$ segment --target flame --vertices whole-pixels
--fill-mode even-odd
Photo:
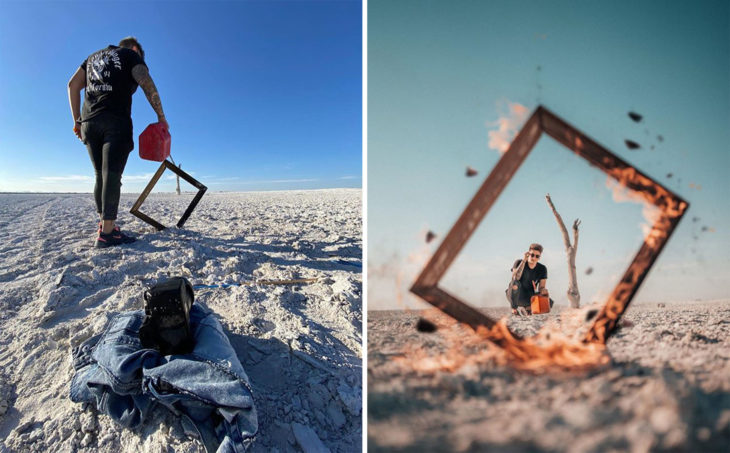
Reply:
[[[487,122],[487,127],[499,126],[497,130],[488,131],[489,142],[487,147],[499,151],[501,155],[506,152],[510,145],[512,140],[527,119],[529,112],[526,107],[518,103],[512,103],[506,100],[508,113],[502,113],[496,122]],[[498,108],[503,110],[503,103],[499,102]]]
[[[633,201],[642,201],[647,206],[658,208],[659,212],[655,215],[649,214],[644,209],[644,215],[650,225],[642,246],[631,264],[604,305],[590,330],[586,336],[585,341],[605,344],[606,340],[617,324],[618,320],[627,307],[639,281],[645,274],[676,224],[678,218],[681,218],[688,206],[687,202],[675,196],[662,186],[652,181],[632,167],[615,166],[606,170],[607,174],[616,179],[621,186],[632,190],[624,189],[623,193]],[[619,194],[619,200],[624,201]],[[618,192],[614,190],[615,197]]]
[[[535,373],[560,372],[581,372],[609,364],[610,360],[604,344],[580,341],[583,333],[576,325],[587,326],[583,321],[586,309],[573,311],[562,314],[560,323],[548,322],[535,337],[524,339],[517,339],[509,329],[505,318],[501,319],[495,326],[490,329],[481,327],[476,331],[459,323],[436,309],[425,310],[423,314],[439,328],[437,333],[444,341],[446,352],[435,354],[422,346],[410,343],[404,347],[402,356],[395,356],[393,360],[415,371],[430,373],[441,371],[454,372],[466,366],[490,364],[509,366],[517,370]],[[572,335],[566,334],[572,330]]]

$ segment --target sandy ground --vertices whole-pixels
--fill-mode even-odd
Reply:
[[[361,190],[333,190],[227,194],[207,193],[182,230],[174,227],[159,232],[127,213],[137,195],[123,195],[120,207],[122,229],[140,237],[135,244],[102,250],[92,248],[96,226],[94,203],[90,194],[0,194],[0,451],[203,452],[201,443],[185,436],[178,420],[163,408],[140,430],[121,429],[109,418],[68,399],[69,384],[72,374],[70,348],[102,330],[109,317],[120,312],[141,308],[143,290],[160,279],[181,275],[197,285],[258,280],[318,278],[317,282],[295,286],[249,286],[196,290],[196,299],[204,302],[217,313],[251,381],[259,418],[259,433],[252,451],[359,451],[361,447],[362,298],[361,259],[362,241]],[[194,194],[152,194],[141,210],[168,225],[174,225]]]
[[[608,342],[610,364],[588,372],[539,374],[516,371],[488,360],[484,363],[468,363],[455,371],[418,368],[419,362],[409,359],[415,345],[421,345],[431,359],[452,352],[449,338],[474,335],[462,327],[454,326],[431,333],[418,332],[414,326],[424,312],[382,311],[368,313],[368,450],[374,451],[625,452],[667,451],[686,452],[730,451],[730,301],[631,305],[623,321],[628,320]],[[585,319],[586,310],[566,310],[549,314],[508,320],[509,328],[524,335],[533,335],[545,321],[562,318]],[[507,309],[485,309],[493,317],[507,316]]]

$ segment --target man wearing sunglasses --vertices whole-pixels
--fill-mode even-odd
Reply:
[[[547,273],[547,267],[538,262],[543,252],[543,248],[540,244],[532,243],[522,259],[516,261],[511,269],[512,277],[509,287],[506,292],[508,301],[509,301],[514,315],[524,315],[531,314],[530,297],[537,293],[545,296],[550,296],[546,287]],[[550,305],[552,307],[553,302],[551,298]]]

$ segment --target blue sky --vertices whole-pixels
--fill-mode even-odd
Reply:
[[[87,55],[132,34],[137,37],[145,49],[147,64],[159,90],[172,135],[172,158],[212,190],[238,191],[362,187],[362,5],[358,1],[184,2],[3,2],[0,17],[0,169],[0,191],[93,191],[92,168],[86,149],[73,134],[66,89],[69,78]],[[136,147],[130,157],[123,181],[123,192],[140,192],[159,164],[139,159]],[[135,136],[157,118],[140,89],[133,97]],[[155,190],[174,190],[174,182],[168,178]]]
[[[727,283],[730,279],[729,180],[725,174],[730,167],[730,4],[724,1],[487,1],[440,2],[372,0],[368,2],[368,308],[424,307],[407,290],[501,155],[489,146],[489,132],[498,130],[497,120],[510,118],[513,107],[531,112],[541,104],[690,202],[690,208],[641,288],[635,301],[715,299],[728,297]],[[443,287],[475,305],[506,305],[503,293],[509,278],[509,267],[533,241],[546,246],[542,261],[549,269],[548,289],[559,304],[566,304],[567,266],[560,231],[543,197],[549,192],[569,228],[574,218],[582,219],[577,261],[578,282],[584,302],[605,300],[643,241],[642,224],[646,223],[640,203],[615,202],[604,175],[544,135],[441,282]],[[640,150],[630,151],[624,143],[625,138],[640,143]],[[631,110],[643,115],[642,123],[634,123],[627,114]],[[423,240],[428,229],[438,235],[430,245]],[[475,178],[464,177],[467,165],[480,172]]]

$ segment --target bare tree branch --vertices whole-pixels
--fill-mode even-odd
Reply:
[[[557,211],[553,203],[549,194],[546,194],[546,200],[555,216],[562,233],[564,242],[566,249],[566,251],[571,247],[569,235],[564,223],[561,217]],[[576,227],[574,223],[574,232]]]
[[[578,239],[578,228],[581,220],[577,219],[573,222],[573,244],[571,245],[568,231],[561,217],[557,211],[553,203],[549,194],[546,194],[546,200],[552,211],[557,221],[563,237],[568,261],[569,273],[569,287],[567,291],[567,296],[570,302],[571,308],[578,308],[580,305],[580,295],[577,283],[577,275],[575,261]]]

